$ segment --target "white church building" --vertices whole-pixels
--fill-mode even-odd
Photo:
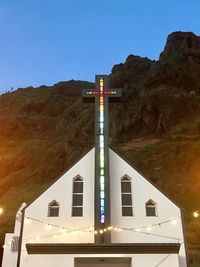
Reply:
[[[14,233],[6,234],[2,267],[127,267],[187,267],[186,253],[182,211],[178,206],[108,146],[108,100],[111,95],[119,96],[120,91],[112,89],[108,90],[107,81],[107,76],[99,74],[96,78],[96,90],[87,90],[83,93],[90,100],[94,92],[96,107],[96,135],[95,148],[92,149],[52,184],[39,196],[29,204],[23,204],[16,216]]]

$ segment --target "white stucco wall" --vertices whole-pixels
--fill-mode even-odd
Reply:
[[[8,233],[10,234],[6,234],[5,238],[5,242],[3,243],[5,243],[4,247],[2,263],[2,267],[16,267],[17,259],[18,252],[12,252],[11,249],[11,242],[13,235],[13,233]]]
[[[120,232],[116,231],[112,231],[112,242],[115,243],[183,243],[184,241],[181,213],[180,208],[176,206],[173,202],[162,193],[146,179],[114,152],[110,149],[110,169],[111,203],[111,224],[117,227],[126,228],[135,228],[140,230],[140,232],[132,231],[124,231]],[[133,209],[133,217],[122,217],[121,188],[121,178],[125,175],[131,178]],[[145,203],[151,199],[157,204],[157,217],[146,217]],[[185,249],[184,244],[182,244],[179,256],[181,264],[180,267],[185,267],[186,265]],[[152,225],[164,222],[175,218],[178,223],[174,224],[171,222],[163,224],[153,227]],[[148,226],[152,226],[150,231],[146,230]]]
[[[95,156],[94,149],[93,149],[63,175],[42,194],[25,209],[25,216],[33,218],[37,220],[71,229],[71,233],[63,233],[58,227],[52,227],[48,230],[46,225],[40,222],[25,219],[23,234],[23,241],[21,261],[20,267],[41,267],[39,266],[58,267],[73,266],[73,255],[27,255],[25,244],[30,242],[39,243],[94,243],[94,231],[88,228],[86,231],[74,231],[81,228],[94,226],[94,176]],[[111,209],[111,224],[116,227],[123,228],[138,228],[141,232],[129,231],[112,231],[111,238],[113,243],[172,243],[183,242],[183,234],[180,209],[141,175],[114,152],[110,150]],[[121,200],[121,179],[124,175],[128,175],[131,179],[132,185],[133,213],[134,217],[122,217]],[[84,179],[83,196],[83,217],[71,217],[72,203],[72,190],[73,180],[78,174]],[[132,255],[133,259],[133,267],[155,267],[155,263],[168,255]],[[166,260],[167,264],[163,263],[161,267],[186,267],[185,247],[182,243],[179,255],[171,255]],[[158,217],[146,217],[145,210],[145,203],[150,199],[157,203]],[[48,217],[48,204],[55,199],[60,205],[59,217]],[[168,223],[162,224],[151,228],[151,231],[147,231],[146,227],[169,220],[176,218],[177,224]],[[8,263],[6,254],[5,254],[3,267],[13,267]]]
[[[16,215],[15,222],[14,232],[12,233],[7,233],[5,236],[5,238],[3,252],[2,267],[16,267],[18,254],[18,251],[11,251],[11,248],[12,238],[20,235],[21,221],[22,216],[21,211],[26,205],[26,203],[22,203],[22,204]]]
[[[154,267],[162,261],[163,261],[161,265],[159,266],[166,267],[179,267],[178,258],[178,256],[174,254],[169,255],[163,254],[158,255],[152,254],[146,254],[145,256],[140,254],[127,254],[125,255],[121,254],[116,256],[116,255],[109,254],[111,255],[103,255],[96,254],[91,257],[130,257],[132,258],[132,262],[131,267]],[[30,255],[28,260],[28,264],[27,267],[44,267],[44,262],[45,266],[52,267],[77,267],[74,263],[74,255]],[[76,258],[81,257],[90,257],[92,256],[83,254],[85,255],[78,254],[80,255],[75,255]],[[111,267],[115,267],[115,265],[110,265]],[[103,263],[101,266],[104,267]]]
[[[89,227],[94,225],[94,185],[94,149],[87,154],[41,195],[25,210],[25,216],[35,218],[38,220],[56,225],[74,230],[86,227]],[[79,232],[67,233],[65,236],[60,229],[52,226],[51,229],[47,229],[46,225],[32,220],[29,221],[25,220],[23,238],[27,240],[33,240],[37,236],[41,237],[39,242],[52,242],[59,243],[57,242],[72,243],[94,243],[94,238],[93,233],[89,232]],[[71,217],[72,207],[72,202],[73,180],[78,175],[83,178],[83,217]],[[56,200],[60,205],[59,217],[48,217],[48,204],[54,200]]]

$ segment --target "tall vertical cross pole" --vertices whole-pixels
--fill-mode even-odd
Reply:
[[[99,244],[104,243],[111,243],[111,238],[110,231],[105,230],[111,225],[110,210],[110,184],[109,161],[109,118],[108,114],[109,110],[108,102],[117,102],[121,96],[121,89],[108,89],[108,75],[96,75],[95,81],[96,87],[95,89],[87,89],[83,90],[83,102],[95,102],[95,209],[94,211],[95,233],[98,232],[99,234],[95,236],[95,243]]]

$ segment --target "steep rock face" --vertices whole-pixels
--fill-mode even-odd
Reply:
[[[110,78],[111,84],[115,87],[124,87],[124,85],[129,84],[135,83],[136,84],[144,82],[146,80],[149,70],[153,64],[153,63],[150,59],[137,56],[133,55],[129,55],[126,60],[124,64],[119,64],[114,66],[112,70],[112,74]]]
[[[162,83],[164,82],[170,85],[175,86],[179,89],[192,92],[199,94],[200,92],[200,80],[199,76],[200,70],[200,37],[199,37],[192,33],[175,32],[169,35],[164,51],[160,54],[160,58],[158,62],[156,70],[159,82]]]
[[[168,37],[166,46],[158,61],[152,61],[147,58],[143,58],[133,55],[129,55],[124,64],[115,65],[110,76],[110,81],[112,86],[124,88],[125,95],[122,101],[119,112],[116,117],[116,125],[118,125],[118,136],[125,136],[126,140],[128,131],[128,138],[132,138],[151,135],[161,135],[167,133],[178,123],[185,119],[197,116],[200,112],[200,57],[200,38],[192,33],[175,32]],[[124,119],[120,125],[118,118],[121,120],[120,114],[123,110]],[[114,133],[116,128],[113,122]]]
[[[178,59],[182,61],[182,63],[187,62],[200,63],[200,57],[199,59],[200,53],[200,37],[196,36],[194,33],[190,32],[174,32],[168,36],[166,45],[163,52],[160,55],[160,62],[169,61],[173,59]]]

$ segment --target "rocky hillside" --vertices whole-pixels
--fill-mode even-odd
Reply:
[[[157,62],[152,60],[129,54],[125,62],[114,66],[110,75],[110,86],[122,88],[124,93],[120,104],[111,104],[110,115],[110,143],[114,148],[184,208],[190,260],[190,267],[196,267],[200,265],[200,257],[198,253],[200,246],[200,219],[191,218],[192,211],[200,209],[200,38],[192,33],[175,32],[169,35],[166,45]],[[4,233],[12,231],[15,213],[22,201],[29,202],[54,179],[89,149],[93,144],[94,135],[93,131],[94,125],[93,117],[94,111],[94,106],[90,104],[82,104],[81,89],[94,87],[91,82],[73,81],[61,82],[50,87],[42,86],[38,88],[29,87],[5,94],[0,96],[0,204],[6,212],[0,217],[1,244],[3,244]]]

